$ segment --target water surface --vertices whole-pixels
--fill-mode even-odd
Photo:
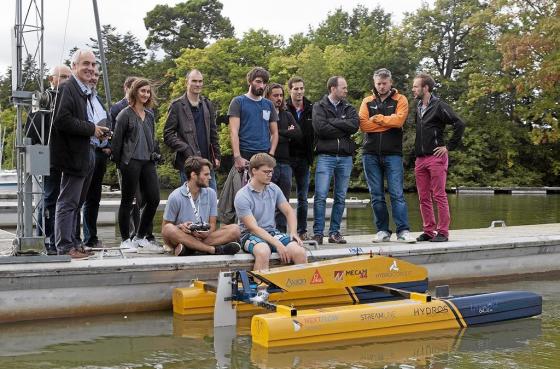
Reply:
[[[237,328],[214,330],[210,321],[185,321],[173,316],[172,312],[163,312],[29,322],[0,325],[0,369],[54,368],[65,369],[98,369],[155,368],[159,369],[232,368],[321,368],[470,369],[481,368],[506,369],[557,369],[560,350],[560,279],[550,279],[488,284],[479,283],[475,286],[452,287],[452,294],[506,290],[528,290],[543,294],[543,314],[539,317],[462,330],[447,330],[380,338],[359,342],[345,342],[320,346],[310,346],[269,351],[252,346],[249,334],[249,320],[241,320]]]

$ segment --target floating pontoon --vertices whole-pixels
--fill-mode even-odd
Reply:
[[[214,316],[214,326],[235,325],[238,311],[242,315],[252,315],[251,330],[253,343],[266,347],[276,347],[357,339],[442,329],[459,328],[475,325],[528,317],[540,314],[542,310],[542,298],[534,293],[513,291],[461,296],[451,296],[440,292],[434,297],[426,293],[428,286],[427,270],[423,267],[390,257],[375,255],[363,255],[340,259],[276,268],[265,272],[251,271],[221,272],[217,285],[196,281],[193,287],[175,289],[173,296],[174,312],[179,315],[196,318]],[[264,309],[273,312],[265,314],[260,314]]]

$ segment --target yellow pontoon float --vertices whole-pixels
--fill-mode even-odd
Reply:
[[[378,255],[363,255],[345,258],[277,268],[265,272],[251,271],[221,272],[217,285],[196,281],[193,287],[175,289],[173,295],[173,307],[176,314],[192,317],[214,317],[214,326],[236,325],[237,311],[242,315],[252,315],[251,332],[253,343],[266,347],[276,347],[356,339],[441,329],[457,328],[527,317],[540,314],[542,310],[542,298],[534,293],[514,291],[451,297],[446,293],[437,292],[435,298],[425,292],[428,287],[427,271],[423,267],[390,257]],[[273,312],[266,314],[258,314],[263,308]]]

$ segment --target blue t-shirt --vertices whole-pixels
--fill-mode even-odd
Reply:
[[[235,97],[231,102],[228,111],[228,116],[240,117],[239,140],[239,146],[240,150],[254,152],[268,152],[271,146],[270,139],[270,129],[269,131],[270,122],[278,122],[277,114],[271,101],[267,99],[263,98],[258,101],[253,100],[245,95]]]
[[[198,222],[190,201],[186,194],[186,185],[184,185],[176,189],[169,195],[163,216],[163,219],[177,225],[189,221],[194,223]],[[211,188],[201,188],[198,197],[194,202],[198,209],[199,214],[203,222],[209,222],[209,217],[217,217],[217,199],[216,192]]]
[[[276,184],[272,183],[266,186],[262,192],[256,192],[249,182],[237,192],[234,202],[236,213],[239,219],[239,223],[243,237],[248,231],[241,218],[248,215],[253,215],[257,222],[258,226],[269,232],[276,231],[275,212],[276,208],[281,204],[287,201],[281,190]]]

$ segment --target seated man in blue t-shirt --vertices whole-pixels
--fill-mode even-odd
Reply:
[[[255,258],[254,270],[267,270],[269,265],[269,259],[272,252],[278,252],[282,263],[302,264],[307,262],[306,251],[303,247],[300,239],[297,234],[297,223],[295,213],[279,187],[271,181],[273,171],[276,164],[275,159],[266,153],[254,154],[249,163],[249,168],[251,175],[251,180],[237,192],[234,203],[241,229],[241,243],[245,251],[252,254]],[[275,213],[276,207],[284,214],[287,220],[289,235],[278,231],[275,222]]]
[[[217,215],[217,199],[216,192],[209,186],[212,165],[208,160],[197,156],[191,156],[185,162],[185,172],[187,176],[187,182],[169,195],[163,216],[162,233],[165,244],[174,248],[177,256],[191,255],[197,252],[207,254],[224,254],[233,255],[240,251],[240,246],[238,242],[240,235],[239,225],[234,224],[223,226],[217,231],[216,227]]]

